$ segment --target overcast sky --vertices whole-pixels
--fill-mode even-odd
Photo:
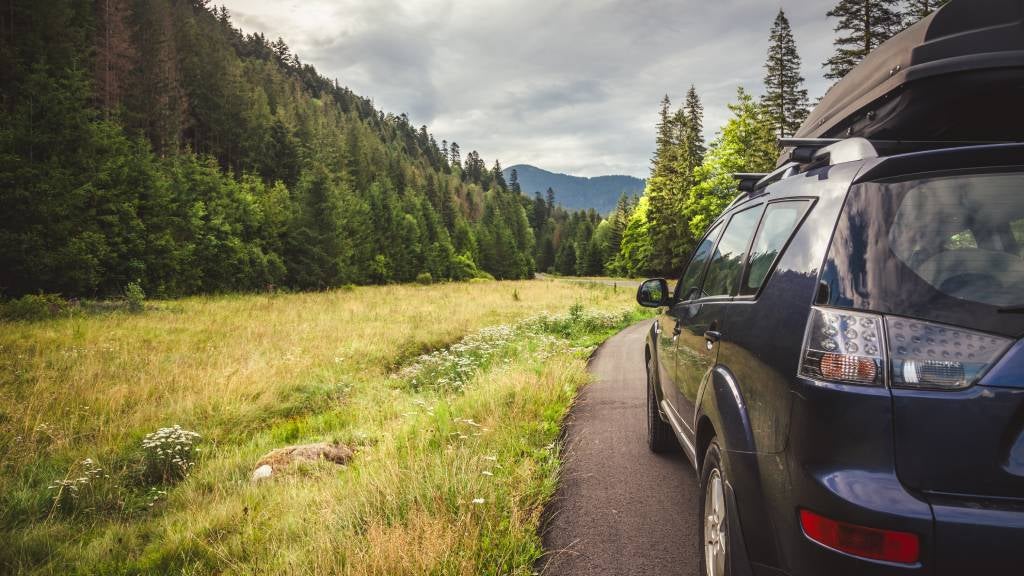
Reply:
[[[498,157],[504,166],[522,163],[576,175],[629,174],[646,178],[654,145],[654,131],[660,99],[667,93],[676,104],[692,82],[705,104],[705,131],[709,140],[724,122],[738,85],[760,95],[769,31],[778,8],[785,8],[793,28],[812,101],[827,89],[820,64],[831,54],[834,22],[824,17],[836,0],[460,0],[214,0],[226,4],[236,25],[248,32],[262,31],[270,40],[282,36],[300,59],[374,101],[378,108],[394,113],[407,112],[413,125],[426,124],[438,140],[458,141],[464,154],[476,148],[489,165]]]

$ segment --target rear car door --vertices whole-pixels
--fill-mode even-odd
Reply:
[[[693,434],[696,399],[701,385],[714,365],[717,357],[726,307],[738,290],[742,274],[747,251],[763,211],[763,205],[758,204],[735,213],[730,217],[708,264],[701,288],[682,293],[680,303],[676,305],[678,324],[675,329],[678,335],[676,402],[681,419]]]

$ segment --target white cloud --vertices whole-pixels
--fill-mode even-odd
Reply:
[[[465,152],[476,148],[489,163],[499,157],[504,165],[530,163],[547,169],[586,176],[614,173],[646,176],[653,149],[658,103],[666,92],[677,102],[694,83],[705,104],[705,132],[710,139],[728,116],[727,106],[739,85],[759,93],[769,30],[780,3],[754,0],[522,0],[511,2],[451,0],[357,0],[331,1],[220,0],[226,2],[236,24],[248,32],[261,31],[270,38],[283,37],[301,59],[392,113],[407,112],[415,125],[427,124],[438,140],[457,141]],[[824,16],[835,0],[788,0],[782,3],[792,23],[812,99],[825,92],[820,63],[831,53],[832,25]]]

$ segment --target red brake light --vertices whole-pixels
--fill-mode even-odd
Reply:
[[[829,519],[806,510],[800,510],[800,522],[806,536],[813,541],[832,549],[863,558],[906,564],[916,563],[919,559],[919,537],[912,533],[871,528],[850,524]]]

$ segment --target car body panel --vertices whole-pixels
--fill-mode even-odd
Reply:
[[[720,347],[718,340],[710,340],[705,337],[705,332],[722,330],[725,310],[724,303],[719,301],[702,302],[698,301],[677,305],[679,316],[676,359],[678,376],[676,394],[673,400],[674,408],[684,419],[688,435],[695,439],[697,397],[703,383],[707,381],[715,364]]]
[[[936,521],[936,551],[935,556],[936,576],[957,576],[965,574],[1007,574],[1021,571],[1021,546],[1024,541],[1024,503],[932,497],[931,499]],[[1011,564],[1007,564],[1009,559],[1016,560]]]

